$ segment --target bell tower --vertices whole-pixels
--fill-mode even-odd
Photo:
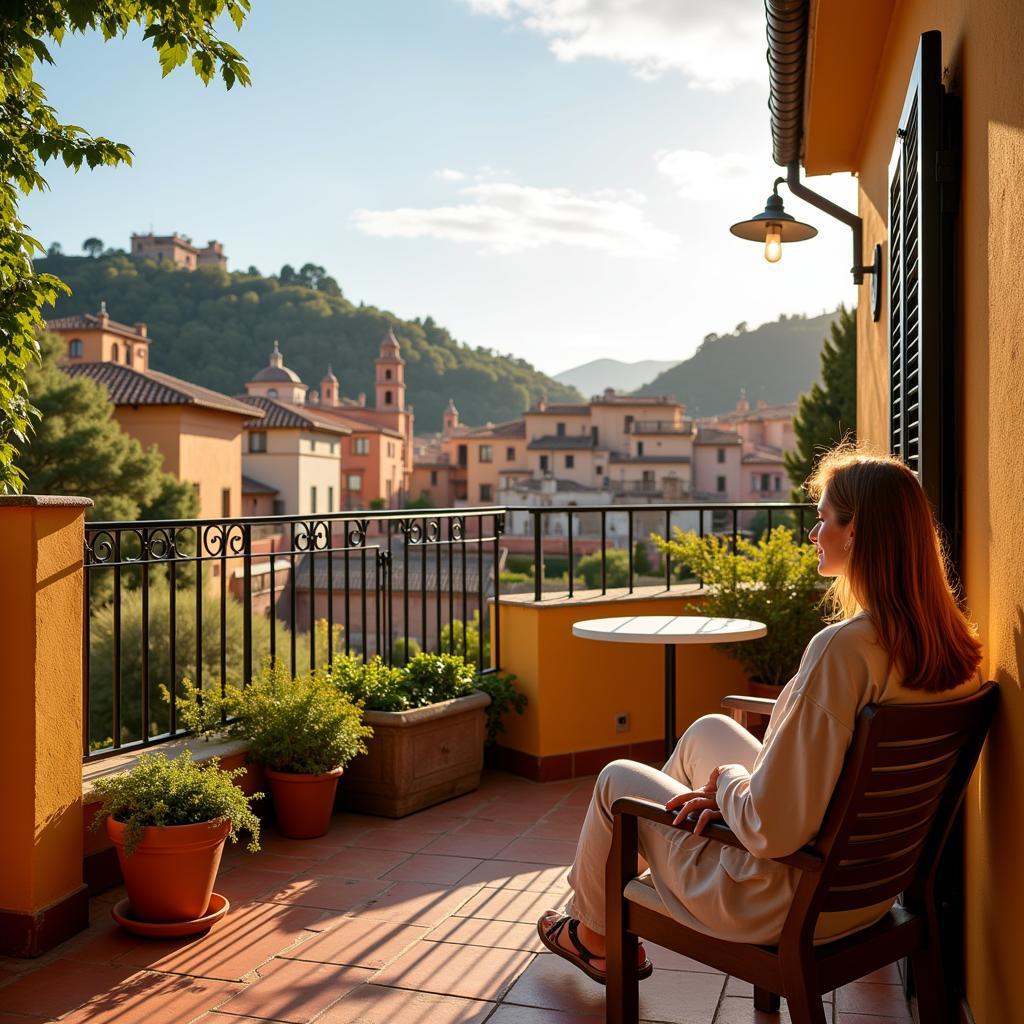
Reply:
[[[379,356],[375,361],[375,406],[378,411],[400,412],[405,409],[404,361],[401,356],[399,344],[392,330],[390,329],[381,343]]]

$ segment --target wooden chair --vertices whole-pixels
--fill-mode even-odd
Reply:
[[[819,835],[811,844],[777,861],[802,872],[777,948],[724,941],[690,929],[632,897],[637,891],[638,817],[670,826],[674,815],[651,801],[625,797],[615,802],[613,843],[606,869],[607,929],[607,1024],[634,1024],[638,1019],[638,983],[635,976],[638,938],[645,938],[754,984],[756,1009],[777,1012],[780,996],[786,997],[793,1024],[826,1024],[821,995],[907,956],[916,978],[920,1024],[949,1021],[952,1011],[943,984],[934,888],[936,868],[995,710],[998,688],[989,682],[975,696],[921,706],[871,705],[862,711]],[[879,922],[849,937],[814,946],[813,937],[819,913],[866,908],[901,894],[905,896]],[[724,825],[714,824],[703,834],[708,838],[743,850],[741,841]],[[750,698],[725,698],[734,712],[766,713],[765,702]],[[678,826],[693,832],[694,819]]]

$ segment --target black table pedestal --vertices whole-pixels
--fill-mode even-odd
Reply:
[[[676,744],[676,646],[672,644],[665,644],[665,725],[664,738],[665,748],[665,758],[666,764],[672,753]]]

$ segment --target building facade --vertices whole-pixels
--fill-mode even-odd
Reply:
[[[189,237],[175,233],[169,236],[157,236],[151,233],[145,234],[131,233],[131,256],[140,259],[150,259],[160,263],[167,262],[186,270],[192,271],[201,266],[219,266],[227,269],[227,260],[222,243],[211,239],[205,248],[196,247]]]

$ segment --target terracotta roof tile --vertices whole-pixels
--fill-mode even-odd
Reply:
[[[141,334],[133,327],[108,318],[104,324],[99,316],[92,314],[76,314],[70,316],[55,318],[46,321],[46,329],[55,331],[74,330],[96,330],[101,329],[140,341],[150,341],[148,337]]]
[[[351,430],[308,409],[279,399],[273,399],[262,396],[240,396],[241,403],[262,411],[263,418],[255,418],[242,425],[248,428],[264,429],[285,428],[314,429],[342,435],[351,434]]]

